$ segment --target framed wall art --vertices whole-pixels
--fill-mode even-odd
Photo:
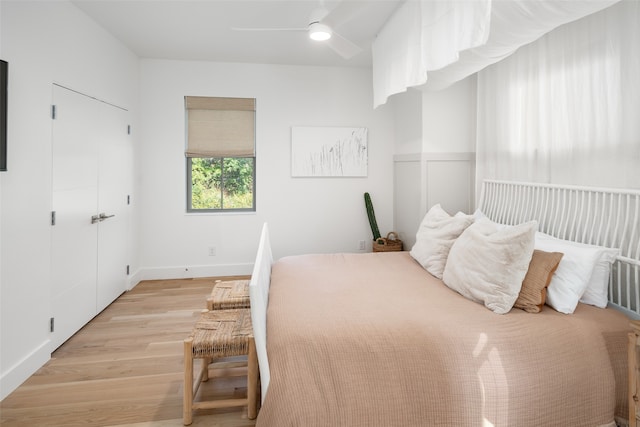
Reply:
[[[360,127],[292,127],[291,153],[292,177],[366,177],[368,169],[368,129]]]

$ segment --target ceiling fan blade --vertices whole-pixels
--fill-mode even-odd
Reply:
[[[295,32],[308,31],[308,27],[302,28],[294,28],[262,27],[255,28],[247,27],[232,27],[232,30],[237,31],[293,31]]]
[[[362,51],[362,48],[335,32],[333,32],[332,37],[325,42],[344,59],[349,59],[354,56],[358,54]]]
[[[354,18],[367,7],[367,2],[361,1],[343,0],[324,17],[321,21],[324,24],[332,28],[336,28],[348,22]]]

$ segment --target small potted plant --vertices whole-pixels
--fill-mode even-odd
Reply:
[[[396,232],[389,232],[385,238],[381,237],[377,223],[373,206],[369,192],[365,192],[364,197],[367,214],[369,222],[373,235],[373,245],[372,243],[373,252],[380,252],[401,251],[403,247],[402,241],[398,237]]]

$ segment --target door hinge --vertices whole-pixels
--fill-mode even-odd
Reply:
[[[56,105],[52,105],[51,108],[51,117],[54,121],[56,118]]]
[[[130,267],[128,264],[126,267],[126,274],[129,275],[130,273]]]
[[[56,211],[51,211],[51,225],[54,226],[55,226],[56,222]]]
[[[131,125],[127,125],[127,134],[130,135],[131,133]]]
[[[50,332],[54,332],[54,317],[51,317],[50,320]]]

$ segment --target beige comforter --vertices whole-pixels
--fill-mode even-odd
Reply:
[[[455,293],[420,267],[406,252],[391,253],[310,255],[283,258],[273,265],[267,320],[267,343],[271,380],[257,423],[258,427],[367,426],[592,426],[613,425],[614,415],[626,418],[626,336],[629,322],[621,313],[580,304],[574,315],[563,315],[546,306],[538,315],[515,309],[504,315],[499,315]]]

